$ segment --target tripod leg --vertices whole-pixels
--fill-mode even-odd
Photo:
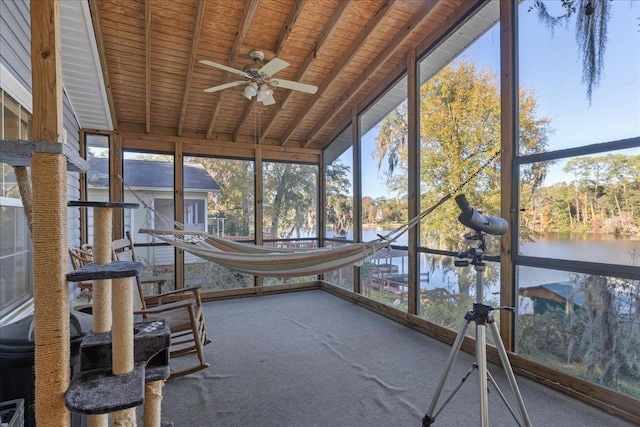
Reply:
[[[465,318],[462,323],[451,350],[444,370],[442,376],[438,385],[427,414],[423,418],[423,427],[427,427],[431,425],[431,423],[435,421],[435,412],[436,406],[450,370],[460,349],[465,336],[466,330],[469,324],[470,323]]]
[[[531,425],[529,417],[527,412],[520,392],[509,360],[496,325],[494,321],[489,322],[489,326],[505,372],[506,374],[516,401],[525,426],[530,427]]]
[[[502,391],[492,376],[489,370],[487,372],[489,382],[492,383],[496,391],[508,410],[519,427],[523,427],[518,418],[511,405]]]
[[[482,427],[489,427],[488,410],[488,389],[487,372],[486,349],[486,326],[482,324],[476,324],[476,339],[475,343],[476,349],[476,362],[478,367],[480,394],[481,424]]]

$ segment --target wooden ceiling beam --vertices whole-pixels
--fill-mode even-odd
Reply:
[[[232,141],[229,134],[219,134],[215,144],[201,137],[176,137],[173,132],[163,133],[158,133],[155,126],[153,135],[146,134],[143,129],[139,130],[128,130],[116,132],[117,136],[121,141],[124,149],[136,151],[147,150],[162,152],[172,152],[178,144],[182,144],[183,152],[213,156],[235,157],[245,159],[252,159],[257,147],[255,142],[244,136],[237,142]],[[322,150],[291,147],[284,150],[278,145],[262,145],[258,148],[263,152],[264,158],[271,160],[294,161],[308,163],[318,163],[322,154]]]
[[[295,7],[291,8],[287,18],[279,35],[277,39],[277,43],[275,51],[275,57],[279,56],[297,20],[300,15],[307,0],[295,0]]]
[[[307,0],[296,0],[295,7],[291,8],[287,18],[279,35],[274,57],[277,57],[281,52],[290,34],[292,29],[300,14]],[[247,104],[246,104],[233,132],[233,140],[236,141],[240,131],[247,121],[253,107],[257,105],[259,107],[257,103],[252,102]],[[282,106],[281,106],[275,110],[281,110]]]
[[[376,12],[372,18],[368,21],[350,46],[323,81],[319,87],[318,91],[313,97],[308,105],[308,108],[300,112],[294,120],[281,139],[281,145],[285,145],[289,141],[298,125],[302,122],[320,99],[323,93],[328,90],[340,73],[342,73],[347,66],[359,52],[361,48],[374,33],[384,20],[388,13],[392,10],[395,5],[397,0],[386,0]]]
[[[249,58],[250,52],[256,50],[258,47],[251,45],[245,45],[240,46],[239,52],[239,56]],[[264,49],[261,46],[259,49],[264,55],[264,61],[270,61],[276,57],[276,53],[272,50]]]
[[[468,1],[463,2],[456,10],[453,14],[449,16],[443,21],[424,39],[415,47],[417,57],[427,54],[427,50],[432,50],[436,48],[447,33],[451,33],[461,26],[475,9],[480,9],[485,3],[481,0],[473,2]],[[365,97],[360,100],[358,105],[350,108],[354,108],[361,111],[375,100],[383,90],[387,87],[403,73],[405,69],[405,64],[399,63],[396,67],[381,80],[377,84]],[[335,127],[335,129],[330,135],[327,141],[329,143],[339,136],[345,127],[352,123],[352,117],[348,116],[342,123]],[[308,141],[303,141],[304,147],[309,145]]]
[[[333,33],[351,2],[341,1],[338,6],[334,11],[330,19],[324,27],[316,42],[315,47],[311,53],[302,64],[293,80],[298,81],[302,80],[312,64],[326,45],[326,42]],[[260,137],[260,143],[264,139],[277,121],[281,113],[286,107],[294,92],[289,91],[280,103],[279,107],[275,109]]]
[[[197,47],[201,32],[206,0],[200,0],[197,2],[197,8],[194,20],[194,24],[192,36],[192,41],[187,73],[183,95],[183,101],[178,124],[177,135],[181,136],[188,105],[188,101],[194,66],[196,58]]]
[[[256,100],[257,97],[253,97],[250,101],[246,102],[241,115],[236,125],[236,127],[232,135],[232,141],[236,142],[238,139],[239,133],[242,128],[245,124],[251,112],[253,107],[259,103]]]
[[[336,102],[303,140],[303,146],[307,147],[318,132],[326,126],[348,103],[360,90],[365,84],[370,76],[378,72],[383,65],[400,49],[402,44],[428,19],[437,4],[436,2],[424,2],[419,9],[403,27],[387,44],[386,48],[376,56],[367,69],[367,72],[360,75],[343,95],[338,102]]]
[[[151,30],[151,0],[146,0],[145,3],[145,105],[145,112],[146,132],[151,134],[151,40],[150,36]]]
[[[238,30],[234,43],[231,50],[229,61],[229,66],[233,67],[234,66],[243,43],[256,11],[259,1],[260,0],[251,0],[247,2]],[[206,138],[209,140],[213,132],[214,127],[224,96],[224,91],[220,91],[218,97],[218,98],[213,111],[209,126],[206,133]],[[230,74],[227,73],[221,84],[227,84],[230,80]]]

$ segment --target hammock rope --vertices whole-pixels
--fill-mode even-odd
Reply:
[[[190,232],[182,233],[178,230],[159,230],[141,229],[140,232],[151,234],[177,248],[236,271],[257,276],[274,277],[296,277],[321,274],[357,264],[384,248],[390,246],[388,242],[372,241],[374,242],[348,244],[343,246],[306,249],[278,248],[240,243],[213,238],[203,233],[195,235]],[[254,249],[252,252],[232,252],[221,249],[219,243],[230,243]],[[214,241],[219,246],[214,246]]]
[[[392,243],[458,192],[473,179],[499,155],[501,150],[497,150],[490,158],[456,188],[445,195],[438,202],[396,229],[384,235],[378,234],[378,239],[368,242],[347,244],[333,247],[311,248],[283,248],[250,244],[216,237],[205,232],[184,230],[184,225],[161,214],[148,204],[118,175],[123,184],[146,209],[154,213],[159,219],[168,224],[173,223],[175,230],[150,229],[140,228],[139,233],[148,234],[177,248],[236,271],[257,276],[274,277],[295,277],[320,274],[358,264],[382,249],[389,249]]]
[[[397,229],[392,231],[385,235],[376,234],[380,238],[392,242],[396,241],[399,237],[422,220],[437,208],[456,194],[465,186],[483,171],[492,161],[496,159],[501,152],[499,148],[494,154],[466,179],[454,189],[450,191],[437,202],[433,205],[422,212]]]

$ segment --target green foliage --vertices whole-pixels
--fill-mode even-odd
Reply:
[[[352,205],[353,195],[349,177],[352,169],[337,160],[326,167],[326,217],[328,228],[332,228],[337,235],[343,235],[348,230],[353,229]]]
[[[208,202],[209,216],[225,218],[225,234],[230,235],[250,236],[254,234],[254,169],[253,162],[248,161],[212,158],[190,158],[190,161],[202,164],[209,173],[220,186],[221,192],[216,198],[211,194]]]
[[[201,286],[202,292],[230,289],[245,288],[253,285],[252,277],[248,275],[236,272],[208,261],[185,263],[185,277],[187,286]]]
[[[421,86],[419,102],[420,114],[420,205],[423,210],[435,205],[442,197],[465,183],[463,190],[471,205],[491,216],[500,216],[500,166],[498,161],[488,162],[500,147],[500,90],[497,75],[488,69],[479,69],[472,63],[455,61]],[[376,153],[380,167],[382,159],[390,159],[386,171],[389,187],[399,189],[407,189],[407,108],[402,104],[381,122],[377,139]],[[460,212],[455,203],[445,203],[425,218],[420,225],[422,245],[447,250],[466,249],[464,235],[470,231],[455,220]],[[544,151],[548,143],[549,119],[537,116],[535,95],[521,89],[520,98],[521,145],[523,154]],[[543,181],[548,164],[541,163],[521,169],[521,183],[530,195]],[[473,283],[473,273],[466,272],[459,274],[459,292],[467,294]],[[363,199],[363,220],[371,215],[372,210],[380,210],[372,200]],[[497,279],[497,274],[487,274],[487,286]],[[445,265],[446,269],[453,270],[453,265]]]
[[[420,184],[422,209],[432,206],[444,195],[473,178],[463,189],[470,203],[491,215],[498,215],[500,211],[500,166],[494,161],[473,177],[500,147],[500,91],[496,74],[490,71],[477,69],[474,64],[460,61],[448,66],[422,86],[420,90]],[[386,171],[388,182],[397,188],[407,188],[406,160],[407,152],[407,106],[401,105],[381,122],[376,151],[379,164],[386,157],[390,162]],[[442,206],[427,217],[421,225],[423,242],[441,249],[457,249],[462,236],[467,230],[452,219],[458,216],[458,207],[450,202]],[[544,151],[548,141],[549,119],[536,117],[536,101],[532,94],[521,90],[521,144],[525,153]],[[540,185],[546,173],[546,165],[542,164],[526,168],[522,174],[522,182],[531,192]],[[363,216],[367,211],[366,202],[363,206]]]
[[[325,273],[324,280],[332,284],[344,289],[352,291],[353,289],[353,275],[354,269],[351,267],[347,267],[340,270]]]
[[[533,358],[556,368],[573,373],[588,380],[640,397],[640,313],[638,309],[640,301],[640,282],[636,280],[626,280],[594,275],[576,275],[572,280],[575,295],[580,297],[585,304],[569,311],[562,307],[549,305],[542,313],[538,308],[535,315],[524,315],[519,317],[518,334],[519,353]]]
[[[421,298],[420,316],[433,323],[453,329],[458,329],[467,312],[472,308],[474,300],[470,296],[462,294],[454,294],[437,290],[431,291],[425,296]]]
[[[579,338],[584,330],[583,323],[569,321],[563,309],[556,307],[548,310],[542,314],[521,316],[519,320],[518,336],[519,350],[520,354],[533,355],[546,361],[549,357],[566,363],[579,362],[573,351],[579,344]]]
[[[398,198],[389,198],[381,197],[374,199],[370,197],[362,197],[362,225],[374,225],[387,226],[387,228],[396,228],[397,225],[406,223],[408,221],[407,212],[407,201],[406,197]]]
[[[562,183],[540,188],[527,200],[521,199],[521,207],[526,209],[521,216],[521,223],[538,232],[553,231],[593,232],[600,233],[625,234],[629,235],[640,232],[640,155],[627,155],[611,153],[601,156],[571,158],[564,167],[563,171],[572,175],[574,179],[569,183]]]
[[[264,227],[271,230],[275,238],[303,237],[303,233],[315,232],[316,224],[317,191],[318,181],[318,169],[316,165],[311,165],[287,163],[265,162],[263,166],[263,201],[265,205],[264,210]]]

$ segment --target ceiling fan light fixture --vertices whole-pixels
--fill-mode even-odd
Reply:
[[[253,83],[250,83],[246,86],[244,91],[243,94],[247,99],[250,99],[258,93],[258,86],[255,82],[251,82]]]
[[[288,62],[278,58],[274,58],[266,64],[262,66],[259,65],[264,58],[263,51],[256,50],[249,53],[250,58],[253,60],[254,64],[245,66],[244,70],[240,70],[226,65],[207,60],[199,60],[200,63],[245,77],[246,81],[237,81],[221,84],[203,90],[209,93],[218,91],[241,85],[247,85],[243,92],[243,96],[250,100],[257,95],[257,100],[266,105],[271,105],[275,103],[273,96],[273,91],[268,85],[278,86],[282,88],[313,94],[317,93],[318,87],[313,85],[292,81],[280,79],[272,79],[273,75],[277,73],[290,65]]]
[[[258,93],[257,92],[258,97],[257,100],[261,102],[265,100],[267,98],[273,95],[273,90],[270,89],[267,85],[268,84],[263,83],[260,87]]]

